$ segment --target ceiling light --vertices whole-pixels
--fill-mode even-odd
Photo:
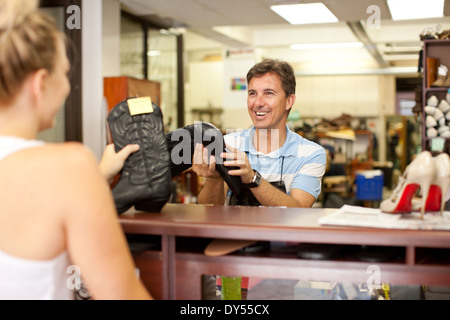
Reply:
[[[276,13],[293,25],[300,24],[329,23],[334,22],[338,22],[338,20],[328,8],[322,3],[309,3],[307,4],[279,5],[275,5],[270,7]]]
[[[434,18],[443,17],[444,0],[426,0],[428,1],[420,0],[386,0],[389,7],[391,14],[393,20],[406,20],[415,19]]]
[[[361,42],[344,42],[342,43],[313,43],[295,44],[291,45],[291,49],[297,50],[308,49],[329,49],[350,48],[359,48],[363,47],[363,43]]]
[[[148,51],[147,54],[147,56],[152,57],[159,56],[161,55],[161,51],[155,50],[151,50],[153,51]]]

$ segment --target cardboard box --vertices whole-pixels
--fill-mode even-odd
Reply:
[[[337,287],[336,282],[307,281],[300,280],[294,288],[294,300],[335,300],[337,293]]]

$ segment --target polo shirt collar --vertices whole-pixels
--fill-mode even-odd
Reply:
[[[280,149],[274,151],[266,155],[256,150],[253,145],[253,137],[256,131],[254,126],[248,130],[245,134],[244,141],[247,141],[249,143],[244,143],[242,151],[261,156],[266,156],[274,158],[278,158],[281,155],[286,157],[291,156],[296,156],[297,154],[298,145],[296,142],[296,133],[292,132],[286,124],[286,139],[283,145]]]

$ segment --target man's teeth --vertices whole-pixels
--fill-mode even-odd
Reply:
[[[263,116],[267,114],[264,112],[256,112],[257,117],[258,116]]]

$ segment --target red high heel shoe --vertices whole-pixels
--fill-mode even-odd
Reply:
[[[397,186],[394,190],[391,197],[383,201],[380,206],[381,211],[388,213],[410,213],[412,210],[412,200],[419,187],[421,188],[423,195],[421,217],[423,217],[425,205],[433,178],[435,177],[435,167],[433,158],[430,152],[424,151],[417,156],[409,165],[406,169]]]

